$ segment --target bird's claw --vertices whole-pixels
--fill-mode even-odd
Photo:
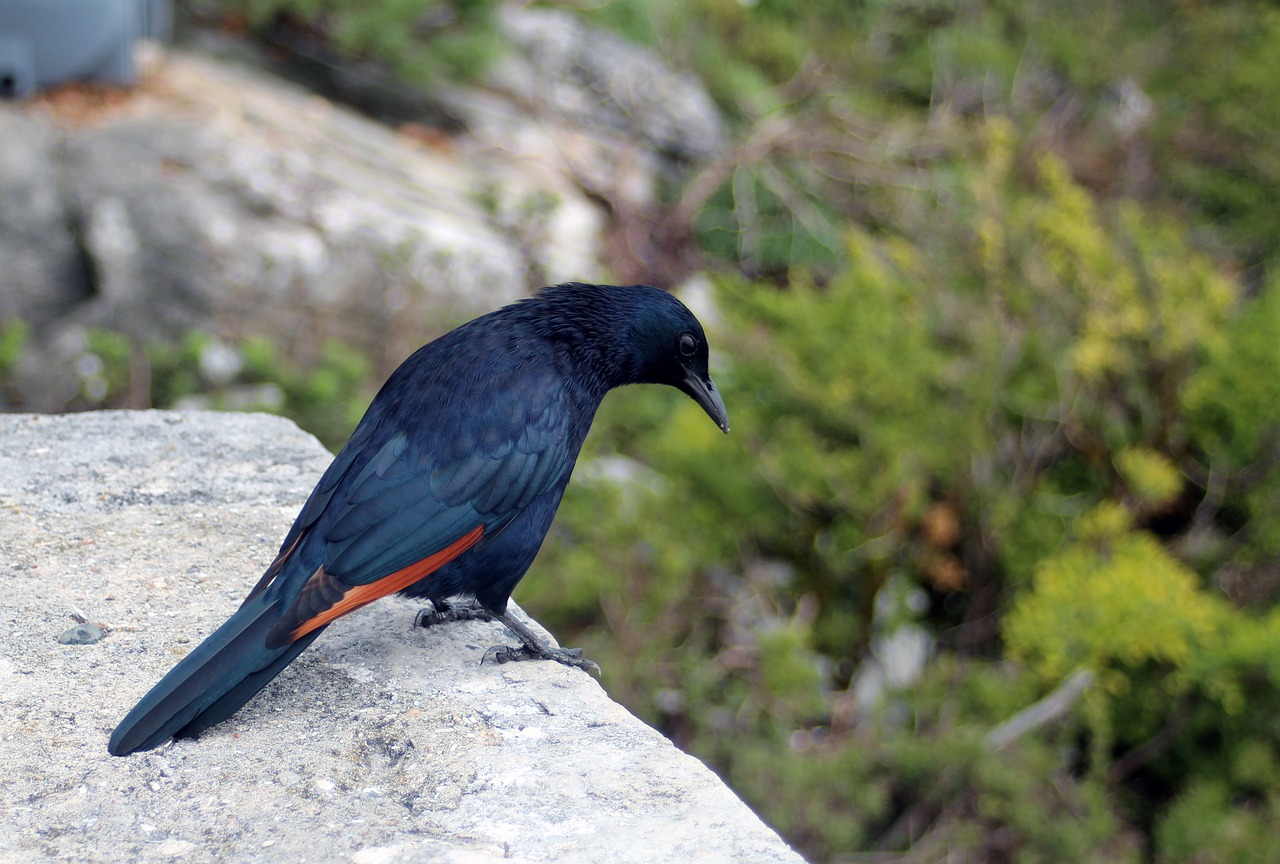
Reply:
[[[599,676],[600,668],[595,662],[583,657],[581,648],[544,648],[536,650],[524,645],[515,646],[495,645],[487,650],[480,661],[482,665],[487,662],[499,664],[532,660],[550,660]]]
[[[441,600],[418,611],[414,620],[414,626],[424,628],[457,621],[496,621],[502,623],[520,639],[522,644],[517,646],[496,645],[487,650],[481,660],[481,664],[490,662],[498,664],[531,660],[551,660],[598,676],[601,670],[596,663],[583,657],[581,649],[573,648],[552,648],[547,646],[526,626],[507,613],[493,613],[475,602]]]
[[[490,621],[494,620],[493,616],[482,608],[475,604],[448,604],[441,602],[419,610],[415,616],[414,623],[414,628],[425,628],[458,621]]]
[[[434,608],[424,608],[419,610],[415,616],[413,623],[413,628],[427,628],[439,625],[447,622],[447,618]]]

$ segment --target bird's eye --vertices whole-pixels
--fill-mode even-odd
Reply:
[[[685,357],[692,357],[696,351],[697,341],[695,337],[687,333],[681,336],[679,343],[679,351]]]

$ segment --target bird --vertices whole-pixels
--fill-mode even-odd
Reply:
[[[414,622],[422,626],[475,618],[502,622],[521,644],[491,648],[481,661],[552,660],[582,669],[595,667],[575,649],[550,648],[507,612],[509,596],[530,567],[549,530],[598,407],[609,390],[628,384],[665,384],[687,393],[726,434],[730,427],[725,404],[710,375],[708,342],[699,320],[673,294],[654,287],[565,283],[481,316],[422,346],[391,374],[302,507],[270,565],[231,617],[165,675],[122,720],[109,739],[108,752],[117,756],[153,749],[172,738],[193,738],[231,716],[310,645],[337,618],[394,592],[431,601]]]

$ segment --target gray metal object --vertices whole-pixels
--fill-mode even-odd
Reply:
[[[136,77],[132,54],[135,41],[144,38],[163,40],[169,37],[172,19],[171,0],[0,0],[0,96],[26,97],[39,88],[77,79],[123,85],[132,84]]]

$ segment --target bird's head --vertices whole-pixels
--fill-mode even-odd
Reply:
[[[673,386],[689,395],[726,434],[730,431],[726,407],[709,373],[709,353],[707,339],[700,323],[683,303],[667,292],[645,286],[635,286],[626,290],[640,292],[634,312],[631,348],[634,352],[634,383],[655,383]]]
[[[591,369],[602,388],[600,395],[610,388],[628,384],[650,383],[670,385],[688,394],[724,432],[730,431],[725,405],[709,373],[707,338],[700,323],[684,304],[667,292],[643,284],[623,287],[578,283],[567,283],[543,289],[536,297],[520,305],[530,313],[542,335],[572,347],[584,369]]]

